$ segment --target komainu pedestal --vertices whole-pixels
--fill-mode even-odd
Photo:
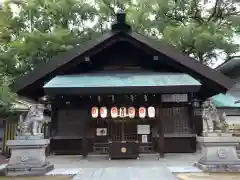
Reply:
[[[238,146],[240,139],[239,137],[219,137],[215,136],[217,137],[198,137],[198,141],[202,148],[202,156],[201,158],[195,165],[204,171],[211,172],[240,172],[240,160],[237,155],[236,148]]]
[[[18,136],[13,140],[9,140],[7,141],[7,145],[11,150],[11,156],[8,164],[5,169],[5,175],[8,176],[34,175],[43,175],[50,171],[54,169],[54,166],[47,161],[46,159],[45,150],[50,141],[49,139],[43,139],[42,137],[34,136]]]

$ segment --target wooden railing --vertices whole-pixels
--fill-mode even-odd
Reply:
[[[2,141],[2,155],[7,156],[5,157],[9,157],[10,155],[10,150],[7,146],[7,140],[13,140],[16,132],[17,123],[15,122],[9,122],[5,121],[4,123],[5,125],[4,129],[4,133]]]

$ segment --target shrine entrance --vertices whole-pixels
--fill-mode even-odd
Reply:
[[[115,119],[110,122],[109,123],[109,131],[110,131],[108,135],[110,141],[138,141],[137,128],[137,122],[129,122],[129,119],[125,118],[127,119]]]
[[[146,153],[157,152],[157,148],[153,149],[154,140],[152,132],[154,128],[155,122],[155,108],[151,106],[152,107],[147,108],[141,107],[139,109],[132,107],[119,107],[121,108],[113,107],[111,108],[109,113],[107,113],[108,109],[105,107],[100,108],[94,107],[92,109],[92,115],[93,119],[98,127],[96,130],[96,136],[93,151],[93,153],[109,153],[109,158],[138,158],[139,153]],[[97,119],[96,113],[99,109],[101,119]],[[108,118],[104,118],[108,116],[105,114],[109,114]]]

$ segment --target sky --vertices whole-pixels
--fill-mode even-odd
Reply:
[[[212,65],[210,66],[213,68],[217,67],[218,66],[224,62],[224,55],[223,55],[220,53],[218,58],[216,62]],[[207,4],[206,5],[207,8],[211,8],[212,4],[213,6],[216,0],[209,0]],[[233,39],[234,42],[238,44],[240,44],[240,35],[237,36],[236,34]],[[0,0],[0,4],[2,4],[4,0]],[[88,0],[86,1],[93,2],[92,0]],[[236,55],[240,55],[240,52],[236,54]],[[206,1],[208,0],[204,0],[202,1]]]

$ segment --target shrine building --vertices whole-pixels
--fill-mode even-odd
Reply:
[[[196,136],[201,134],[202,129],[201,110],[201,102],[208,98],[220,93],[224,94],[235,84],[232,80],[219,72],[212,69],[188,56],[182,54],[168,45],[156,40],[133,31],[125,21],[125,13],[118,13],[116,20],[109,31],[97,38],[92,40],[58,56],[50,61],[39,66],[33,71],[26,75],[18,78],[12,86],[17,94],[34,100],[38,100],[43,97],[48,97],[48,101],[51,106],[50,151],[56,154],[80,154],[84,156],[91,154],[108,154],[110,158],[137,158],[142,153],[155,153],[164,158],[164,153],[188,153],[196,151]]]

